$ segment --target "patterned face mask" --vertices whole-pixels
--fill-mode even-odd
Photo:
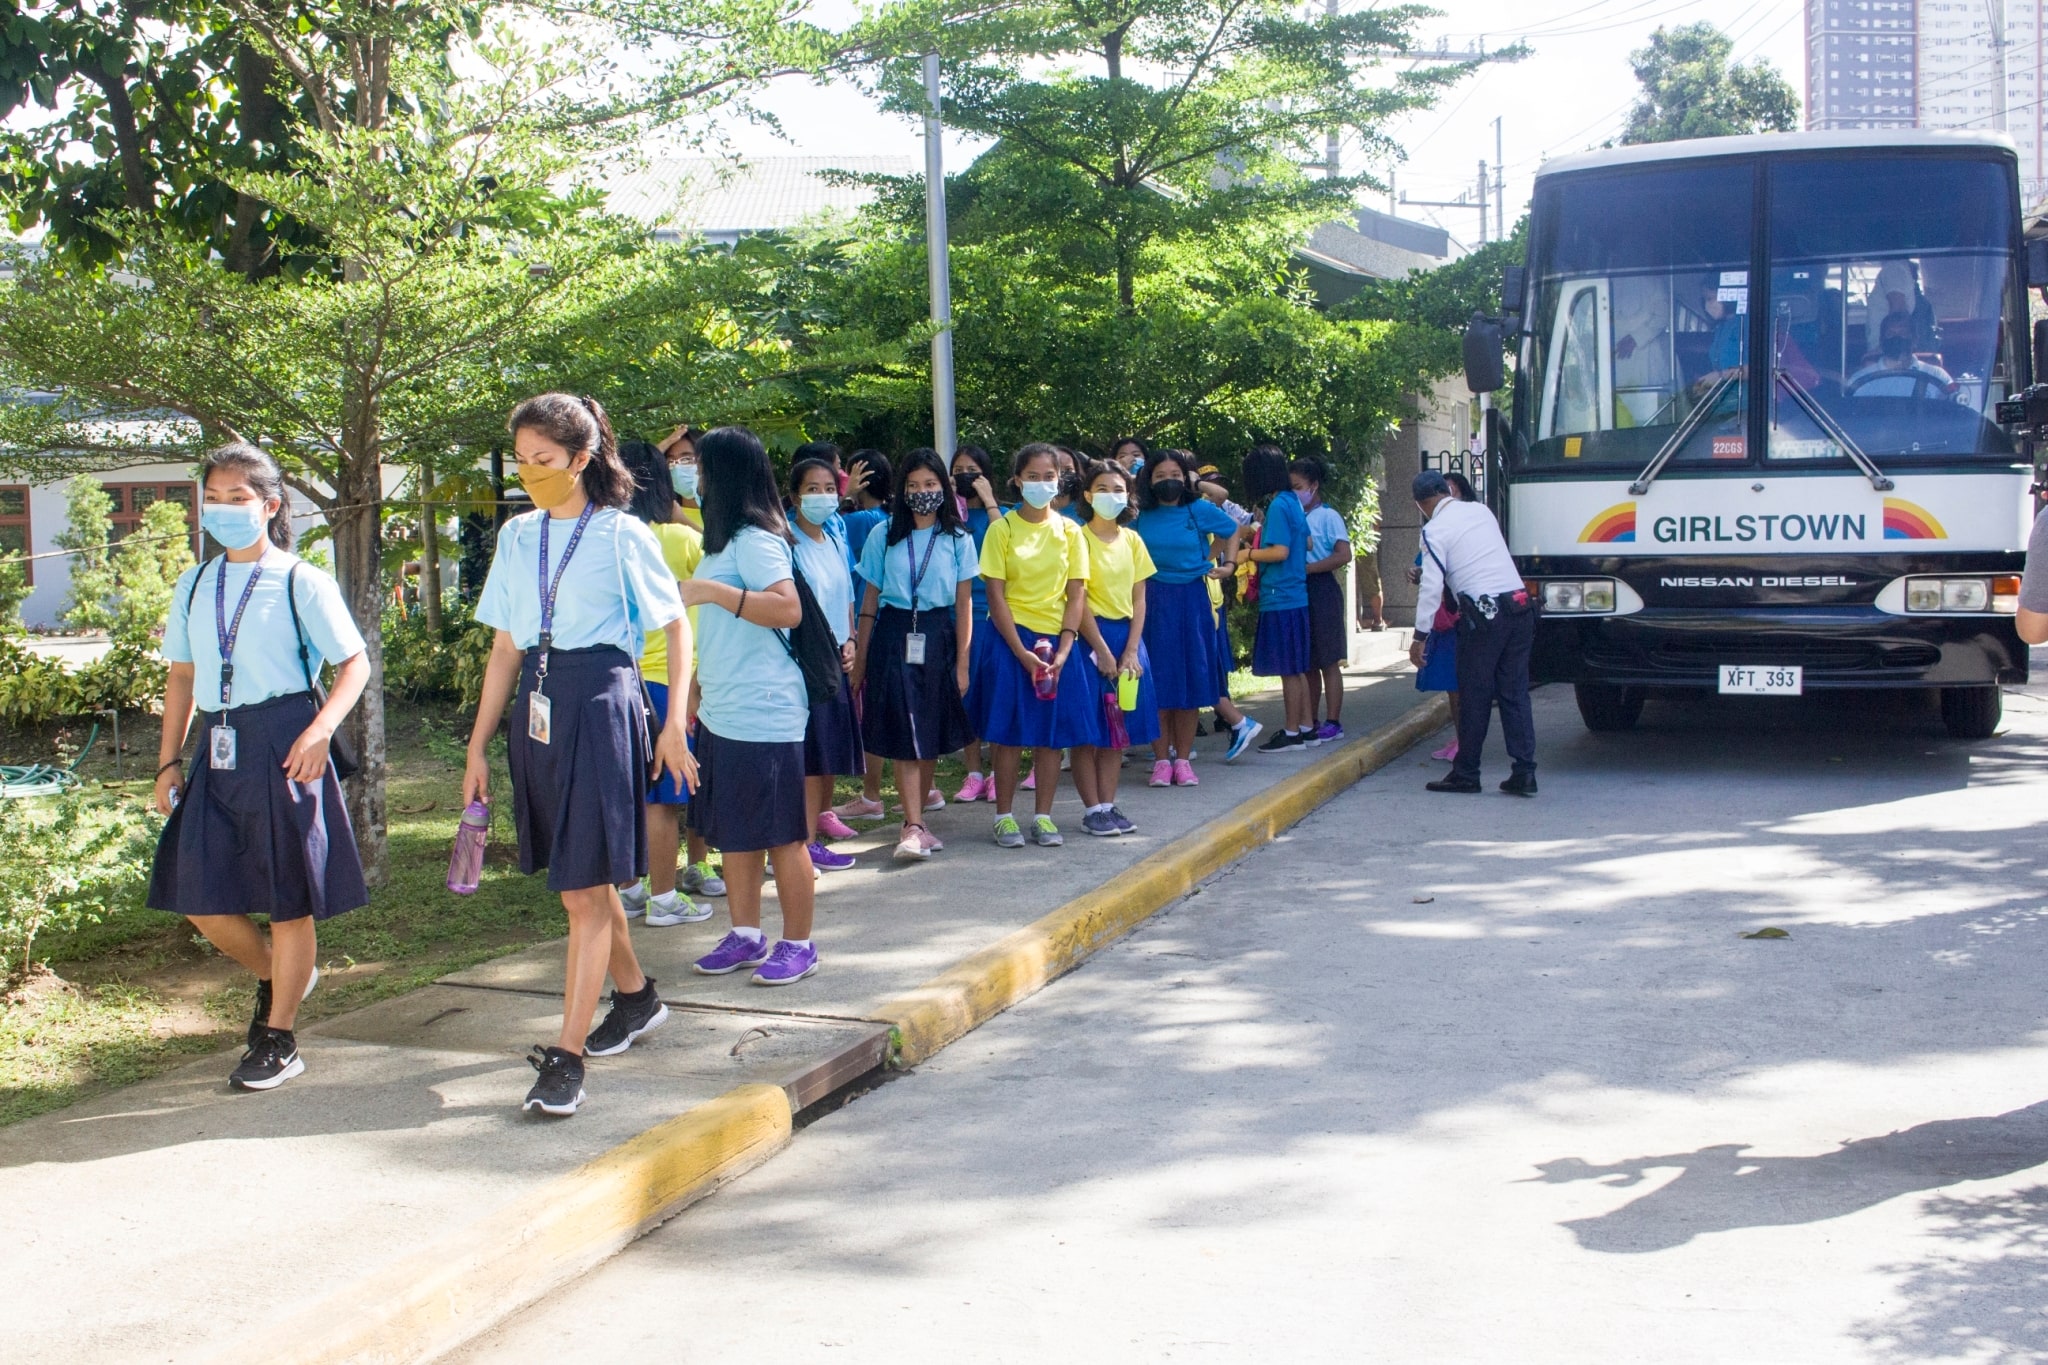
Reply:
[[[946,495],[942,490],[926,490],[907,493],[904,499],[906,505],[915,515],[933,515],[940,509]]]

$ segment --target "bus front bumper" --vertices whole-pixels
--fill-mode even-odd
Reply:
[[[1825,608],[1695,609],[1648,608],[1628,615],[1599,617],[1548,615],[1538,621],[1532,664],[1533,682],[1602,683],[1661,688],[1714,689],[1720,665],[1801,666],[1806,689],[1959,686],[2026,683],[2029,655],[2009,616],[1899,616],[1868,607]]]

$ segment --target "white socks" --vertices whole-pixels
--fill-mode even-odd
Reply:
[[[648,900],[650,908],[664,913],[671,912],[677,907],[679,893],[673,889],[669,892],[653,894]]]
[[[1113,809],[1113,803],[1106,802],[1085,807],[1085,813],[1092,814],[1108,812]]]
[[[765,941],[765,935],[762,929],[758,927],[751,927],[735,926],[733,931],[752,943],[758,944]]]

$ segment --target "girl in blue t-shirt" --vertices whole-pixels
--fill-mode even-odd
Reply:
[[[863,729],[867,751],[893,760],[905,818],[894,855],[900,860],[924,860],[942,846],[915,813],[930,785],[936,759],[965,745],[970,736],[963,700],[970,681],[970,651],[973,643],[972,586],[979,572],[976,548],[959,515],[958,503],[937,452],[922,448],[903,460],[888,527],[871,535],[862,554],[861,577],[865,584],[853,677],[863,684]]]
[[[1157,571],[1147,588],[1147,645],[1161,725],[1149,786],[1198,786],[1191,759],[1200,709],[1216,706],[1227,693],[1231,659],[1209,591],[1211,575],[1234,575],[1238,525],[1224,510],[1201,495],[1194,462],[1182,451],[1160,451],[1138,478],[1140,512],[1132,528],[1145,543]],[[1237,732],[1227,752],[1242,752]],[[1240,715],[1239,732],[1255,724]]]
[[[700,608],[694,713],[701,784],[690,804],[691,825],[722,853],[732,929],[714,949],[692,965],[701,974],[720,975],[751,967],[756,984],[785,986],[816,972],[820,961],[811,940],[815,873],[809,855],[803,747],[811,713],[805,681],[781,634],[798,626],[803,612],[794,581],[795,548],[767,453],[758,438],[745,428],[727,427],[707,432],[699,442],[704,494],[704,557],[694,577],[681,585],[684,604]],[[768,862],[773,863],[785,936],[770,949],[761,927],[763,885]]]
[[[169,666],[155,794],[155,810],[169,818],[159,837],[147,898],[149,907],[182,915],[221,952],[252,972],[257,982],[255,1009],[231,1084],[245,1090],[272,1090],[305,1071],[293,1033],[297,1010],[318,977],[316,923],[367,904],[367,892],[338,777],[329,757],[330,739],[360,695],[370,674],[364,643],[331,576],[293,557],[291,511],[280,470],[270,454],[239,441],[213,450],[201,464],[201,525],[226,553],[184,573],[174,586],[162,644]],[[338,664],[332,692],[323,699],[312,682],[323,659]],[[189,767],[180,755],[197,707],[200,745]],[[252,913],[268,917],[268,935],[251,920]]]
[[[791,503],[795,510],[795,563],[825,615],[840,649],[844,670],[852,668],[855,585],[841,533],[834,523],[840,497],[832,464],[821,458],[797,459],[790,474]],[[804,738],[805,780],[809,856],[819,872],[846,870],[855,864],[852,856],[827,849],[819,839],[819,818],[830,810],[835,777],[863,775],[865,766],[851,688],[842,670],[838,693],[832,700],[811,707]]]
[[[1309,708],[1307,675],[1310,669],[1310,619],[1306,569],[1309,536],[1304,507],[1292,490],[1288,458],[1278,447],[1262,443],[1247,454],[1242,467],[1246,496],[1255,507],[1263,504],[1259,547],[1247,553],[1258,566],[1259,616],[1254,643],[1252,671],[1255,675],[1281,678],[1285,711],[1285,728],[1260,746],[1261,753],[1317,744]]]
[[[995,469],[993,459],[984,447],[968,443],[957,449],[951,467],[952,483],[959,500],[964,527],[972,539],[977,558],[989,526],[1005,512],[995,492]],[[967,775],[954,799],[960,802],[997,799],[995,783],[983,742],[973,734],[971,727],[961,755]],[[978,624],[989,619],[985,584],[978,574],[971,581],[972,619]]]
[[[692,643],[675,579],[651,530],[624,510],[635,488],[603,411],[593,400],[554,392],[521,402],[508,421],[520,480],[537,509],[506,521],[474,615],[495,630],[463,779],[463,802],[489,800],[487,746],[513,700],[508,746],[521,871],[547,870],[549,888],[560,894],[569,922],[563,1023],[558,1045],[536,1047],[529,1059],[539,1073],[524,1108],[562,1117],[582,1103],[585,1055],[615,1055],[667,1019],[667,1011],[634,954],[617,886],[647,874],[650,852],[641,807],[651,766],[693,786],[698,773],[687,748],[682,688],[672,689],[662,730],[650,747],[638,663],[647,632],[663,630],[671,666],[686,669]],[[615,984],[611,1011],[594,1031],[590,1026],[608,968]]]

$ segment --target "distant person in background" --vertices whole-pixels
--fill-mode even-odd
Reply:
[[[951,467],[954,488],[959,498],[964,527],[972,538],[976,556],[977,572],[971,578],[972,620],[977,631],[988,619],[986,588],[978,573],[978,556],[989,527],[1004,511],[995,491],[995,463],[987,450],[977,444],[964,444],[957,449]],[[996,789],[985,746],[978,736],[969,736],[962,751],[962,762],[967,774],[954,800],[964,802],[996,800]]]
[[[1344,738],[1341,717],[1343,694],[1342,666],[1349,654],[1349,626],[1345,613],[1342,587],[1336,573],[1351,561],[1351,547],[1343,517],[1322,501],[1322,492],[1328,468],[1318,458],[1306,457],[1295,460],[1290,468],[1290,481],[1306,512],[1309,535],[1307,574],[1310,614],[1309,717],[1313,721],[1319,713],[1325,717],[1315,730],[1318,741],[1326,743]]]
[[[855,585],[836,520],[839,495],[830,465],[822,458],[799,459],[791,469],[790,492],[795,511],[794,561],[825,617],[839,650],[842,668],[835,697],[810,707],[803,743],[809,857],[819,873],[849,869],[855,864],[853,856],[826,848],[820,839],[822,815],[828,814],[836,777],[862,775],[864,768],[860,731],[847,674],[852,670]]]
[[[1133,436],[1118,439],[1110,447],[1111,462],[1115,463],[1134,479],[1140,475],[1151,458],[1152,452],[1149,444],[1141,438]]]
[[[857,451],[852,458],[847,489],[855,508],[843,514],[842,527],[854,580],[856,596],[866,587],[859,573],[859,556],[869,536],[889,521],[888,503],[893,493],[894,472],[890,460],[881,451],[869,448]],[[852,820],[878,820],[887,814],[881,793],[887,764],[880,756],[865,754],[861,795],[829,809],[820,816],[819,832],[833,839],[851,838],[856,832],[845,823]]]
[[[1320,744],[1307,706],[1311,648],[1307,571],[1309,535],[1305,508],[1292,489],[1288,457],[1276,446],[1261,443],[1246,455],[1243,467],[1244,492],[1262,510],[1259,545],[1244,556],[1258,566],[1258,621],[1254,642],[1252,671],[1256,676],[1280,678],[1284,698],[1285,726],[1259,746],[1262,753]]]
[[[696,443],[699,433],[687,424],[680,424],[660,446],[676,498],[676,518],[673,524],[690,529],[699,535],[699,560],[701,556],[702,508],[699,500],[700,482]],[[712,851],[692,828],[685,833],[685,865],[677,886],[682,895],[724,896],[726,887],[712,858]],[[696,617],[693,611],[690,618],[694,643]]]
[[[2016,627],[2020,638],[2029,645],[2048,643],[2048,508],[2043,508],[2035,518],[2030,535],[2019,597]]]
[[[700,432],[683,422],[660,445],[661,452],[669,464],[672,483],[681,507],[681,519],[701,534],[703,521],[699,492],[699,469],[696,443]]]

